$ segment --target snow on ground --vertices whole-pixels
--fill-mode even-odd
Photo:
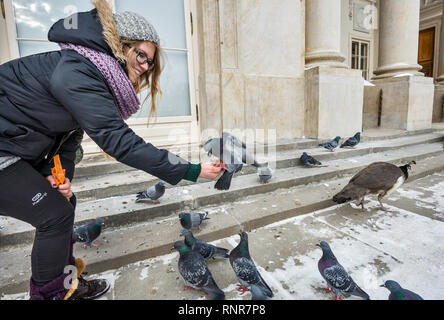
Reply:
[[[265,239],[265,233],[271,230],[281,230],[284,234],[296,226],[304,233],[303,237],[313,239],[313,243],[323,239],[327,240],[339,261],[346,269],[358,285],[368,293],[373,300],[386,300],[390,291],[379,286],[387,280],[395,280],[404,287],[418,293],[425,299],[444,299],[444,221],[386,204],[387,212],[378,209],[380,204],[371,196],[366,205],[367,212],[361,212],[355,204],[338,205],[311,213],[277,222],[253,231],[258,240]],[[275,294],[274,299],[321,300],[333,298],[333,294],[328,294],[323,291],[325,283],[317,269],[317,263],[322,254],[320,248],[313,247],[300,254],[284,256],[277,254],[274,260],[268,260],[269,268],[258,265],[259,271]],[[418,207],[431,208],[444,219],[444,175],[438,174],[433,177],[438,181],[429,186],[421,186],[421,179],[417,180],[418,187],[412,188],[406,185],[398,189],[390,198],[394,200],[406,198],[415,200]],[[178,254],[175,252],[96,275],[92,278],[105,278],[111,283],[112,288],[124,271],[139,266],[137,277],[142,281],[150,275],[152,266],[176,269],[172,274],[178,276],[176,265]],[[233,248],[239,243],[239,235],[234,235],[230,237],[211,242],[215,245],[223,245]],[[357,221],[343,212],[349,210],[356,210],[359,214],[368,215],[368,219]],[[28,299],[28,293],[2,296],[5,300]],[[226,294],[236,292],[236,284],[232,283],[222,288]],[[232,299],[250,299],[250,293],[246,293],[244,297],[235,294]],[[114,293],[111,294],[101,299],[114,299]],[[314,221],[317,226],[311,226],[309,221]],[[352,296],[346,299],[357,299]]]

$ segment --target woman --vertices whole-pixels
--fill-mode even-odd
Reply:
[[[75,197],[71,190],[71,181],[74,174],[75,153],[85,132],[107,153],[122,163],[147,172],[173,185],[184,179],[196,181],[199,176],[208,179],[215,179],[223,169],[219,164],[192,164],[165,150],[159,150],[136,135],[124,122],[139,109],[139,102],[136,94],[148,86],[152,99],[151,111],[156,111],[156,98],[159,92],[159,77],[161,72],[159,38],[153,26],[139,15],[129,12],[114,15],[105,0],[94,1],[95,9],[77,14],[77,28],[68,28],[63,18],[53,25],[48,34],[48,39],[59,44],[62,50],[34,55],[11,61],[0,66],[0,213],[32,224],[37,229],[31,256],[32,274],[30,281],[30,299],[93,299],[105,293],[110,285],[104,280],[85,281],[81,276],[70,279],[70,265],[80,275],[84,268],[83,260],[74,258],[72,254],[73,243],[71,239],[74,219]],[[51,175],[52,159],[55,154],[59,154],[63,167],[66,171],[66,182],[58,187]]]

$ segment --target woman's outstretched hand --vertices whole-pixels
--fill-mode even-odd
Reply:
[[[199,177],[208,179],[213,180],[226,169],[225,165],[222,161],[218,163],[214,163],[210,164],[202,163],[201,166],[201,172],[199,176]]]

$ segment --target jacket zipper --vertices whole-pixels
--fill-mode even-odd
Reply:
[[[45,160],[48,160],[49,157],[49,161],[52,161],[52,159],[57,153],[62,145],[77,129],[73,129],[75,130],[72,130],[68,133],[64,135],[57,147],[53,152],[52,150],[45,156]],[[48,156],[51,154],[51,157]]]

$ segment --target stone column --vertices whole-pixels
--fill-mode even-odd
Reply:
[[[341,0],[307,0],[306,5],[306,25],[305,86],[305,112],[304,133],[307,138],[330,139],[339,136],[347,138],[362,130],[362,119],[364,82],[361,70],[350,70],[344,62],[345,58],[341,53]]]
[[[434,102],[433,113],[433,117],[432,122],[444,122],[444,105],[443,107],[444,101],[444,6],[443,11],[441,23],[440,40],[439,54],[438,69],[438,75],[437,82],[435,86]]]
[[[420,4],[419,0],[392,0],[388,1],[380,1],[379,38],[379,58],[378,69],[374,71],[375,76],[374,79],[388,78],[397,75],[406,73],[414,75],[424,75],[418,71],[422,68],[417,62],[418,56],[419,24]]]
[[[306,68],[323,65],[346,68],[347,66],[344,64],[345,58],[340,52],[341,42],[341,0],[311,0],[306,2]]]
[[[433,103],[434,89],[433,78],[425,76],[420,72],[421,66],[417,64],[418,52],[419,26],[420,0],[385,0],[380,2],[379,37],[379,54],[378,69],[374,71],[375,75],[372,82],[377,87],[373,90],[376,95],[382,90],[382,99],[381,103],[382,109],[380,121],[380,127],[388,129],[399,129],[411,131],[430,129],[432,124]],[[366,99],[365,109],[368,110],[372,107],[368,105],[369,101],[379,101],[379,99]]]

